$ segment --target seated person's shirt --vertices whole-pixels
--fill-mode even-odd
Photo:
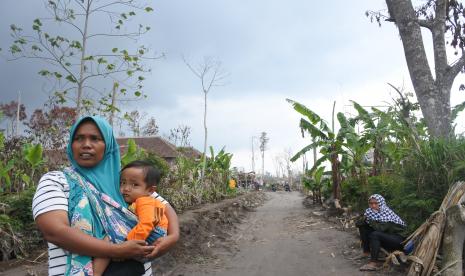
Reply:
[[[138,224],[129,232],[127,236],[127,240],[146,240],[153,228],[157,226],[161,228],[166,232],[168,228],[168,220],[165,214],[164,216],[165,205],[159,200],[149,196],[138,198],[128,209],[132,211],[137,215],[138,219]],[[159,208],[163,209],[163,215],[159,222],[155,224],[155,208]]]
[[[43,175],[38,184],[37,189],[32,202],[32,209],[34,220],[40,215],[51,211],[60,210],[68,212],[69,185],[63,171],[52,171]],[[48,254],[49,258],[48,263],[48,275],[53,276],[64,275],[66,267],[67,257],[68,252],[51,243],[48,243]],[[145,270],[144,276],[152,276],[151,262],[147,262],[144,264]],[[167,204],[166,200],[156,193],[151,196],[157,199],[163,204]]]

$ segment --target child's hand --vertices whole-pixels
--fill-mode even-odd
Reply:
[[[151,245],[155,248],[153,248],[152,252],[146,255],[145,258],[150,259],[156,258],[157,257],[165,251],[166,251],[166,249],[170,247],[170,244],[166,237],[160,237]]]

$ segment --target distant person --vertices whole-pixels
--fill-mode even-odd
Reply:
[[[232,191],[233,190],[236,188],[236,180],[233,178],[230,179],[228,185],[229,183],[229,187]]]
[[[356,224],[359,229],[361,241],[362,241],[363,253],[364,256],[370,256],[369,262],[361,267],[360,268],[361,271],[375,271],[380,267],[380,263],[377,261],[381,246],[387,250],[402,250],[403,246],[401,244],[407,235],[405,222],[387,206],[384,198],[378,194],[374,194],[369,197],[368,204],[370,208],[367,208],[362,219],[357,222]]]
[[[256,181],[254,181],[254,187],[256,191],[259,191],[260,187],[259,183]]]
[[[288,182],[285,182],[284,186],[284,190],[290,192],[290,186]]]
[[[164,212],[166,201],[163,202],[153,196],[160,181],[160,172],[148,162],[144,161],[133,161],[125,166],[121,171],[120,190],[125,202],[131,205],[127,208],[138,216],[138,223],[127,235],[127,240],[144,240],[151,244],[157,239],[147,241],[152,230],[154,230],[157,238],[165,236],[166,234],[169,222]],[[142,263],[135,261],[130,264],[120,265],[115,265],[106,271],[105,270],[110,262],[109,258],[94,258],[93,262],[94,270],[94,276],[108,275],[133,275],[137,267],[143,274],[145,270]]]

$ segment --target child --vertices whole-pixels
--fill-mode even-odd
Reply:
[[[151,196],[156,191],[156,186],[160,180],[160,172],[148,162],[142,161],[134,161],[124,166],[121,171],[120,190],[126,203],[130,204],[129,209],[137,215],[138,219],[138,224],[127,234],[127,240],[146,240],[153,229],[165,235],[168,227],[168,220],[164,212],[165,206],[160,200],[156,199]],[[111,259],[101,258],[94,258],[93,263],[93,269],[94,275],[98,276],[102,275],[109,263]]]

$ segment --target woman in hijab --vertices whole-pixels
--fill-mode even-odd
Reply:
[[[90,204],[92,200],[88,193],[89,187],[100,193],[108,195],[116,205],[127,206],[119,192],[120,154],[119,148],[110,126],[103,118],[92,116],[79,119],[72,127],[70,133],[70,141],[67,148],[67,155],[72,167],[63,170],[49,172],[42,176],[33,199],[33,215],[38,227],[48,242],[49,264],[48,275],[92,275],[92,257],[100,257],[120,259],[145,258],[153,258],[161,254],[175,244],[179,237],[179,227],[176,212],[167,204],[166,213],[169,220],[168,236],[160,239],[153,245],[147,245],[145,241],[127,241],[116,244],[102,240],[108,233],[108,218],[100,216],[96,210]],[[152,275],[151,263],[146,261],[142,275],[147,276]]]
[[[359,229],[363,250],[364,256],[370,256],[370,261],[359,269],[363,271],[377,270],[379,266],[378,261],[378,257],[381,246],[387,250],[402,250],[402,242],[406,236],[406,225],[404,221],[388,207],[383,197],[378,194],[372,194],[368,200],[369,208],[367,208],[364,214],[363,219],[357,226]]]

